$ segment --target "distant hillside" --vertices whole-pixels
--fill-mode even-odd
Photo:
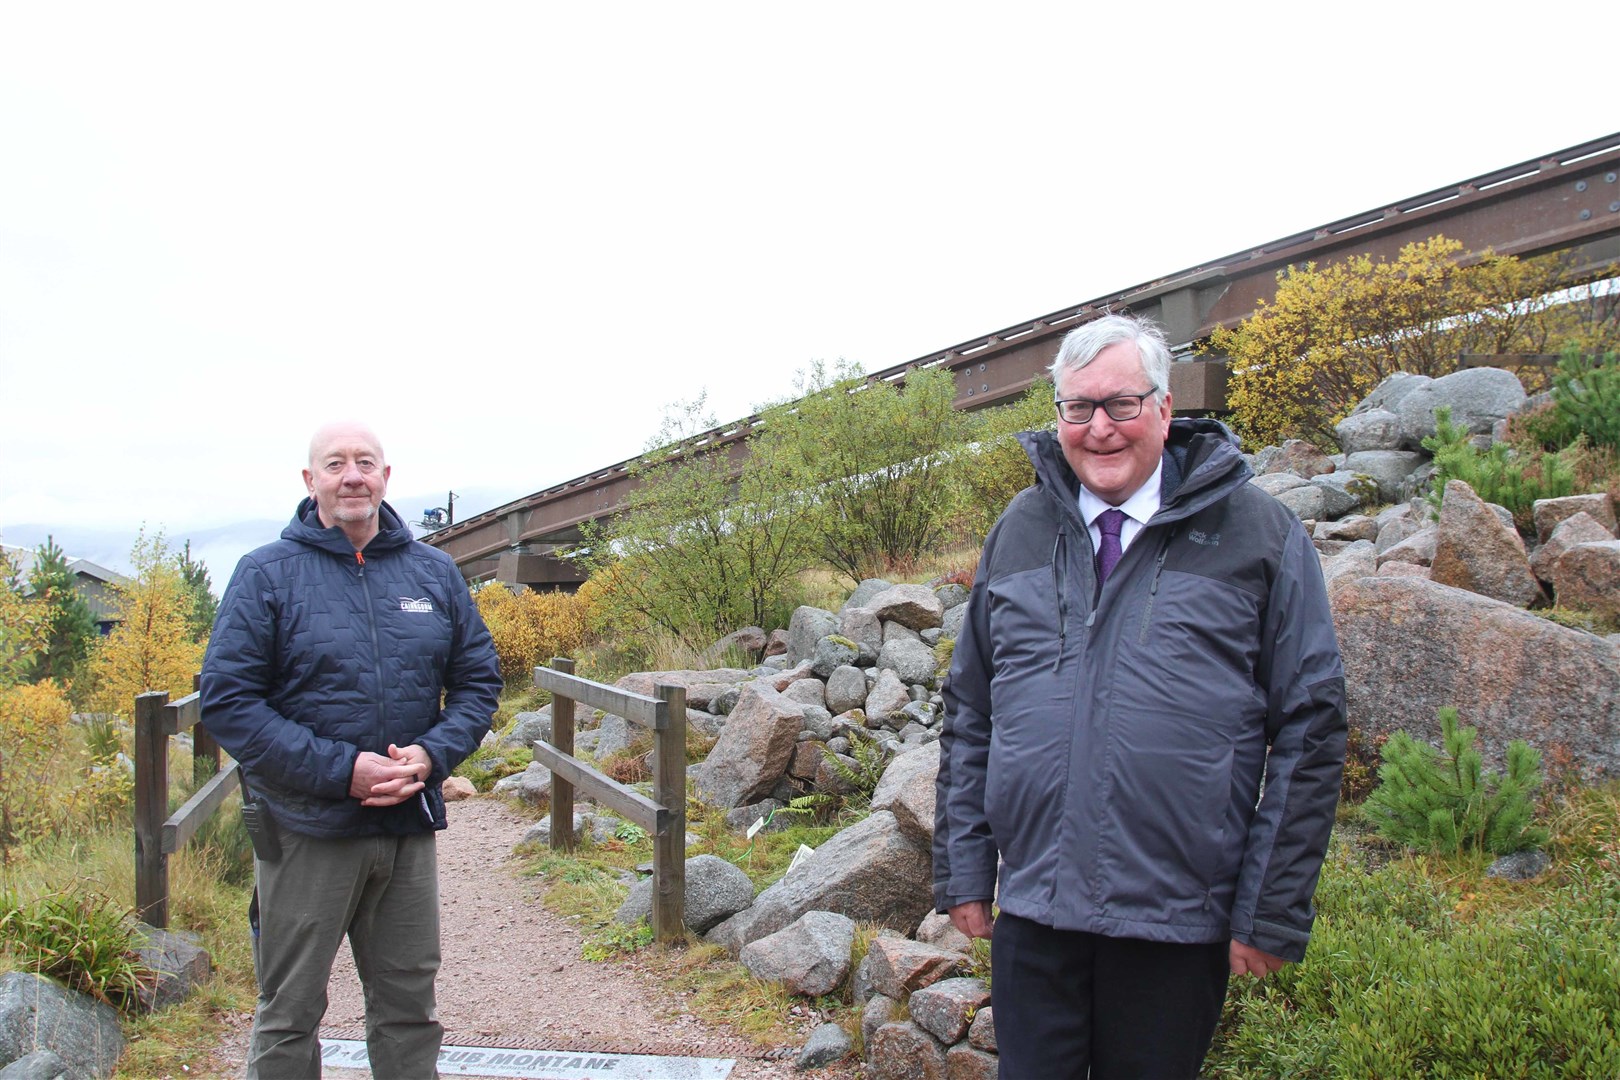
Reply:
[[[215,594],[221,593],[240,558],[249,551],[278,537],[289,518],[241,521],[207,528],[162,527],[170,548],[178,551],[190,540],[192,557],[207,564]],[[84,558],[121,573],[132,572],[129,556],[140,527],[139,522],[122,529],[93,528],[33,523],[7,524],[0,532],[0,539],[7,545],[33,549],[50,537],[72,558]],[[454,514],[458,521],[511,501],[529,492],[505,488],[477,488],[458,493]],[[406,520],[415,523],[427,508],[444,506],[445,492],[427,495],[419,494],[391,495],[388,501]],[[288,500],[288,518],[296,504],[296,496]],[[426,530],[416,529],[418,537]]]

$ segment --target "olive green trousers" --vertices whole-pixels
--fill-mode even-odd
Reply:
[[[321,1076],[320,1023],[326,1011],[328,979],[340,944],[347,934],[364,992],[368,1051],[373,1075],[394,1080],[430,1080],[437,1077],[436,1063],[443,1035],[436,1013],[434,982],[440,963],[439,903],[434,832],[398,837],[322,839],[280,831],[281,857],[273,862],[255,860],[258,918],[253,951],[260,989],[246,1072],[250,1080],[306,1080]]]

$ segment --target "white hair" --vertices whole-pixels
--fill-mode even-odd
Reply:
[[[1082,369],[1094,360],[1105,349],[1114,344],[1129,343],[1136,345],[1144,375],[1152,385],[1156,400],[1162,401],[1169,389],[1170,349],[1159,327],[1148,318],[1131,315],[1108,314],[1078,327],[1068,333],[1063,340],[1051,368],[1051,375],[1055,385],[1064,372]]]

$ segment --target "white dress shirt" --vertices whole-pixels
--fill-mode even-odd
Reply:
[[[1161,463],[1141,487],[1116,508],[1127,516],[1121,530],[1121,553],[1127,550],[1148,521],[1160,507]],[[1078,500],[1079,511],[1088,528],[1094,551],[1099,550],[1101,534],[1097,519],[1105,511],[1115,507],[1092,493],[1082,483]]]

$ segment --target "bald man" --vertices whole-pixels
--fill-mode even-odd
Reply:
[[[250,831],[255,841],[254,953],[260,988],[248,1061],[249,1078],[317,1077],[322,1073],[318,1027],[325,1011],[327,983],[338,947],[347,935],[365,991],[367,1041],[373,1075],[392,1078],[434,1077],[443,1031],[436,1018],[434,982],[440,959],[435,834],[447,825],[441,783],[487,733],[501,687],[497,657],[465,583],[449,556],[418,541],[384,498],[390,473],[379,438],[365,424],[341,421],[314,433],[303,478],[308,493],[279,540],[243,557],[225,592],[206,655],[201,688],[204,726],[242,766]]]

